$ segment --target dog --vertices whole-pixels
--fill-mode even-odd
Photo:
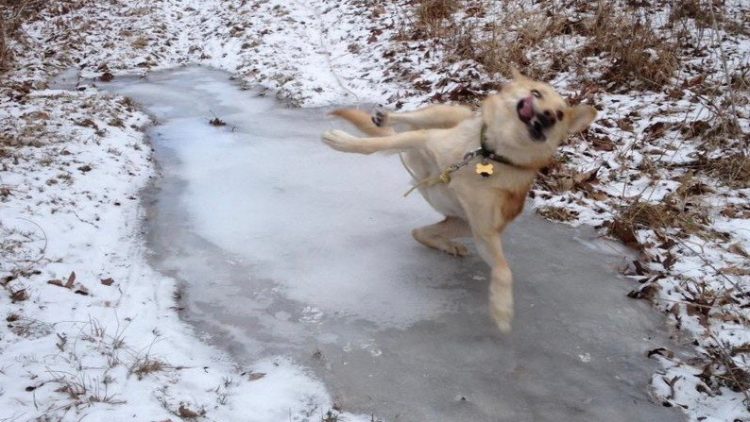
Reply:
[[[369,154],[377,152],[401,153],[403,164],[415,180],[415,187],[434,209],[446,217],[440,222],[413,230],[412,235],[420,243],[455,256],[465,256],[469,250],[453,239],[472,236],[480,256],[491,267],[490,290],[490,309],[499,329],[505,333],[510,332],[513,315],[512,275],[503,252],[501,234],[506,226],[522,212],[526,198],[538,171],[550,163],[558,147],[569,135],[583,131],[596,119],[597,109],[588,105],[570,106],[549,84],[531,79],[514,70],[512,79],[501,87],[499,92],[486,98],[476,112],[464,105],[435,105],[409,112],[379,112],[373,115],[357,109],[339,109],[331,113],[348,121],[370,137],[358,137],[340,130],[328,130],[322,136],[323,141],[334,150],[352,153]],[[398,132],[392,128],[398,125],[406,126],[411,130]]]

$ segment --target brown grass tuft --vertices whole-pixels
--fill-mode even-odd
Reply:
[[[647,18],[633,14],[618,13],[614,14],[602,6],[592,24],[585,29],[583,34],[591,37],[583,53],[587,54],[607,56],[612,63],[602,76],[616,87],[635,87],[639,84],[648,89],[658,90],[669,83],[680,64],[677,44],[672,40],[665,39],[656,34]]]
[[[722,157],[710,160],[705,160],[702,166],[707,174],[732,187],[741,188],[746,188],[750,187],[750,157],[743,154],[736,154],[725,157]]]
[[[713,6],[714,0],[707,1],[703,0],[681,0],[680,2],[672,2],[669,17],[669,21],[673,23],[686,19],[693,19],[698,27],[704,28],[711,27],[713,21],[711,11],[709,8],[713,8],[714,15],[717,21],[720,20],[720,16],[721,9]]]
[[[419,24],[429,26],[451,17],[459,7],[457,0],[420,0],[416,10],[416,14]]]
[[[536,212],[545,218],[555,221],[574,221],[577,217],[577,213],[567,208],[554,206],[545,206],[537,209]]]
[[[41,0],[0,0],[0,73],[3,73],[11,69],[14,59],[14,55],[10,45],[13,40],[19,41],[20,37],[20,33],[19,29],[24,22],[34,19],[46,6],[48,2]]]
[[[143,49],[147,47],[149,45],[149,41],[147,37],[143,36],[138,36],[132,43],[133,48],[139,49]]]
[[[708,220],[700,208],[687,201],[680,200],[679,194],[667,196],[661,203],[652,203],[637,199],[620,209],[613,221],[609,223],[609,235],[619,239],[631,247],[638,247],[636,234],[637,230],[648,229],[663,233],[667,230],[672,229],[677,230],[677,237],[683,237],[694,234],[705,237],[710,235],[707,231]]]
[[[146,358],[137,359],[131,367],[129,372],[136,375],[139,380],[152,373],[160,372],[166,369],[168,365],[160,360],[148,357],[144,357]]]

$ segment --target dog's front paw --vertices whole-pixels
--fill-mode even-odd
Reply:
[[[512,328],[511,324],[513,317],[513,311],[512,306],[510,307],[504,305],[500,305],[493,303],[491,304],[493,317],[500,331],[504,334],[509,334]]]
[[[358,138],[340,130],[329,130],[323,133],[322,138],[323,142],[335,150],[346,152],[369,153],[369,152],[363,150]]]
[[[514,308],[512,286],[512,275],[508,267],[504,265],[493,268],[491,275],[490,290],[490,308],[494,319],[501,332],[508,334],[511,330],[511,323],[514,315],[513,306]]]
[[[379,127],[383,127],[388,125],[388,114],[386,111],[380,110],[376,110],[372,117],[372,121],[375,125]]]

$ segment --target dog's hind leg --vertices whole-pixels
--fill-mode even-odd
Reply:
[[[465,256],[469,253],[465,245],[452,241],[451,239],[472,235],[467,223],[456,217],[446,217],[442,222],[412,230],[412,234],[415,239],[424,245],[447,253],[456,256]]]
[[[415,148],[423,147],[428,138],[428,134],[425,130],[402,132],[390,136],[374,137],[366,137],[362,138],[354,136],[340,130],[329,130],[322,135],[323,141],[332,148],[340,151],[367,154],[381,151],[400,152]]]
[[[470,107],[459,105],[444,105],[440,104],[427,107],[409,112],[393,112],[379,111],[374,114],[372,118],[373,123],[379,127],[385,127],[400,124],[409,125],[412,129],[449,128],[454,127],[464,120],[472,116],[473,112]]]

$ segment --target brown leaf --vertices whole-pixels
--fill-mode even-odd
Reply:
[[[665,259],[662,263],[663,267],[668,270],[670,270],[676,261],[676,259],[674,255],[670,253],[667,253],[667,257]]]
[[[178,415],[183,418],[196,418],[200,416],[200,414],[188,408],[181,404],[178,410]]]
[[[615,149],[615,145],[613,141],[609,137],[605,136],[598,136],[593,138],[592,143],[593,148],[598,151],[612,151]]]
[[[53,285],[55,285],[61,287],[65,287],[62,281],[63,280],[54,279],[52,280],[50,280],[46,283]]]
[[[609,195],[605,192],[603,192],[599,190],[593,192],[588,196],[595,201],[604,201],[608,199]]]
[[[266,376],[266,373],[258,372],[251,372],[248,376],[248,377],[250,381],[254,381],[262,378]]]
[[[728,266],[730,267],[725,267],[720,270],[720,274],[721,273],[728,275],[742,276],[746,276],[750,275],[750,269],[737,267],[738,266]]]
[[[641,262],[637,260],[633,260],[633,264],[635,269],[636,274],[640,275],[644,275],[649,273],[649,271],[645,268]]]
[[[72,288],[74,284],[76,279],[76,275],[74,271],[72,271],[65,285],[63,286],[69,289]]]
[[[650,357],[649,358],[654,355],[657,355],[669,358],[673,358],[675,354],[671,351],[665,348],[661,347],[650,350],[650,351],[647,352],[647,357]]]
[[[702,84],[705,78],[705,75],[699,75],[689,80],[684,81],[683,86],[686,87],[693,87]]]
[[[683,98],[684,94],[683,90],[682,90],[678,88],[670,89],[667,93],[668,97],[671,99],[677,100]]]
[[[105,285],[106,286],[110,286],[113,284],[114,280],[111,278],[108,278],[100,280],[101,284]]]
[[[709,323],[708,318],[711,307],[707,305],[690,303],[686,305],[686,313],[690,316],[697,317],[699,324],[705,328],[709,328]]]
[[[624,131],[633,131],[634,127],[632,119],[625,117],[627,118],[620,119],[616,121],[618,128]]]
[[[750,258],[750,254],[744,249],[740,243],[735,243],[731,245],[730,245],[728,249],[730,253],[731,252],[744,257],[746,258]]]
[[[226,122],[217,117],[212,118],[214,119],[209,120],[209,124],[216,127],[225,126],[226,124]]]
[[[625,222],[619,219],[616,219],[608,223],[609,231],[610,235],[622,241],[627,246],[637,250],[643,249],[642,246],[639,242],[636,236],[633,225]]]
[[[84,286],[80,286],[79,288],[74,291],[74,293],[86,296],[90,294],[89,293],[88,289]]]
[[[10,297],[13,302],[23,301],[28,299],[30,297],[25,289],[21,289],[13,292]]]
[[[631,291],[627,296],[631,298],[638,299],[643,299],[652,300],[657,294],[661,288],[658,284],[647,284],[641,288],[636,290]]]
[[[597,175],[598,171],[600,170],[601,166],[594,169],[584,172],[574,174],[573,178],[576,184],[589,183],[593,183],[598,182]]]

